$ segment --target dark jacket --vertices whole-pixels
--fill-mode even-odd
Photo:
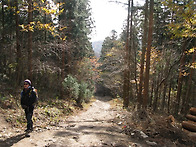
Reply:
[[[37,101],[36,95],[35,91],[33,91],[34,88],[30,86],[28,89],[29,90],[24,91],[26,90],[24,88],[23,91],[21,93],[21,104],[24,109],[27,107],[33,106]]]

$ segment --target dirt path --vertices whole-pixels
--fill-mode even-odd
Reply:
[[[42,132],[38,130],[31,133],[31,135],[28,139],[24,137],[24,133],[19,133],[11,138],[7,139],[7,145],[15,147],[28,146],[28,147],[32,146],[36,146],[65,147],[79,147],[102,146],[117,146],[121,147],[128,146],[133,143],[131,143],[128,138],[122,131],[121,126],[114,122],[114,118],[118,115],[118,111],[111,109],[109,102],[97,99],[96,101],[92,103],[92,104],[87,111],[81,113],[76,116],[69,117],[65,123],[61,124],[53,130],[49,130]]]

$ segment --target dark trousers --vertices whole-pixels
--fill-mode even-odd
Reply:
[[[34,106],[29,106],[31,107],[27,107],[25,110],[25,112],[27,123],[27,130],[32,130],[33,128],[33,123],[32,118],[33,114]]]

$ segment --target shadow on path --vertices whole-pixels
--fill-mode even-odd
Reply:
[[[98,96],[95,96],[96,99],[101,101],[106,102],[111,101],[113,98],[110,96],[106,96],[102,97]]]
[[[99,140],[105,140],[107,142],[112,142],[120,139],[120,137],[123,141],[122,134],[122,130],[117,127],[113,126],[98,126],[91,124],[87,125],[89,124],[83,125],[82,124],[78,126],[73,125],[72,127],[65,128],[67,129],[63,131],[59,131],[55,133],[55,136],[62,137],[66,137],[75,138],[79,139],[81,136],[88,135],[89,137],[89,139],[95,136],[97,136],[94,138],[99,138]]]
[[[0,140],[0,147],[9,147],[16,143],[25,138],[26,133],[22,133],[24,134],[21,134],[8,138],[5,140]]]

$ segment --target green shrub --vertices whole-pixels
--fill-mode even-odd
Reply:
[[[88,86],[88,84],[84,82],[81,82],[80,87],[79,85],[80,92],[79,93],[79,97],[77,103],[80,105],[86,97],[85,92]]]
[[[64,88],[66,92],[69,96],[69,97],[75,99],[73,100],[77,100],[79,95],[79,85],[76,78],[75,78],[70,75],[68,75],[67,78],[64,79],[63,83],[62,83]]]
[[[89,102],[90,99],[93,95],[93,88],[90,86],[91,85],[83,81],[82,81],[80,85],[77,80],[77,79],[73,77],[70,75],[68,75],[67,78],[65,78],[63,82],[63,86],[65,90],[69,97],[74,99],[77,103],[78,106],[81,106],[83,102]]]
[[[84,100],[87,104],[90,100],[90,99],[93,95],[93,91],[89,90],[91,89],[86,89],[85,94],[85,98]]]
[[[93,95],[93,91],[92,91],[88,88],[91,87],[87,84],[89,83],[81,82],[80,87],[80,91],[78,103],[80,104],[84,101],[85,102],[89,102],[90,99]]]

